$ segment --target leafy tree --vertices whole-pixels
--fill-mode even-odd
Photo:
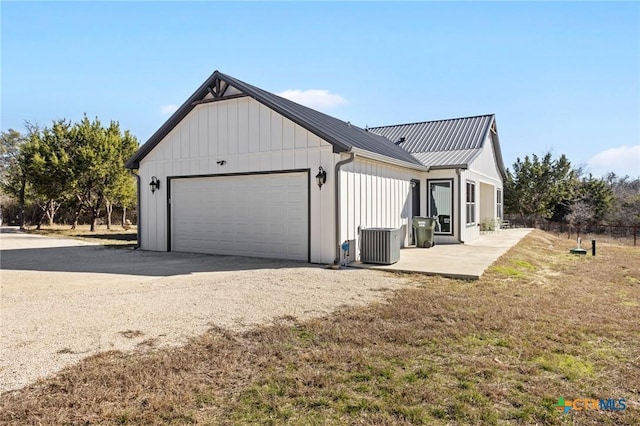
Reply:
[[[583,223],[597,224],[603,222],[606,218],[611,209],[613,201],[613,192],[610,186],[602,179],[596,179],[590,173],[589,176],[581,180],[578,189],[578,197],[575,204],[582,203],[587,207],[591,213],[590,217]]]
[[[4,182],[8,179],[12,168],[18,160],[21,145],[25,143],[25,137],[19,132],[13,129],[8,129],[10,130],[0,132],[0,179]]]
[[[121,174],[113,186],[107,189],[105,197],[105,207],[107,215],[107,229],[111,229],[112,222],[111,217],[114,205],[119,205],[122,209],[122,217],[121,222],[124,227],[126,223],[126,215],[127,209],[133,206],[136,202],[136,191],[135,178],[126,172]]]
[[[42,130],[28,122],[26,135],[11,129],[1,134],[0,157],[0,188],[3,194],[18,200],[21,228],[26,224],[25,206],[27,202],[38,207],[41,212],[31,216],[31,221],[41,224],[46,216],[51,225],[61,205],[67,205],[66,216],[73,210],[74,227],[83,211],[91,213],[91,230],[94,231],[103,206],[107,209],[108,227],[111,223],[111,214],[114,205],[121,205],[123,209],[123,222],[126,222],[126,210],[135,203],[135,183],[124,167],[124,163],[137,149],[137,140],[127,131],[121,132],[118,123],[112,121],[109,126],[103,127],[98,119],[91,121],[85,116],[81,122],[73,124],[64,120],[55,121],[51,126]]]
[[[557,160],[553,159],[552,154],[548,152],[541,158],[534,154],[530,157],[526,155],[523,162],[519,157],[513,166],[513,173],[507,169],[507,179],[505,183],[505,212],[519,215],[522,220],[533,226],[537,220],[563,217],[569,213],[571,203],[574,199],[575,191],[576,177],[569,161],[565,155],[561,155]]]
[[[20,229],[24,229],[25,225],[25,210],[28,188],[28,181],[29,165],[31,161],[28,153],[24,148],[30,141],[38,135],[38,127],[27,123],[28,134],[24,136],[19,132],[13,129],[7,131],[3,131],[0,136],[1,141],[0,150],[0,187],[3,192],[17,199],[19,204],[18,215],[18,220]]]
[[[122,175],[127,173],[124,167],[124,162],[136,151],[138,144],[136,138],[127,131],[122,133],[117,122],[112,121],[108,127],[103,127],[99,120],[90,121],[85,114],[83,120],[75,125],[72,131],[73,158],[76,196],[81,205],[91,214],[91,231],[95,231],[98,219],[112,187],[122,180]]]
[[[607,185],[611,188],[613,196],[612,207],[608,216],[608,221],[613,224],[621,226],[640,226],[640,178],[632,179],[628,176],[620,177],[613,173],[609,173],[605,179]]]
[[[71,132],[71,124],[62,119],[53,123],[52,128],[46,128],[41,132],[33,134],[29,144],[25,145],[23,150],[30,159],[28,166],[28,179],[33,189],[34,196],[42,211],[38,225],[38,229],[46,215],[48,217],[49,225],[53,225],[55,215],[61,205],[62,200],[67,197],[73,187],[74,171],[71,156],[72,151]]]

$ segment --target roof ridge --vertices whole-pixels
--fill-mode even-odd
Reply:
[[[471,116],[460,117],[443,119],[431,120],[416,122],[396,124],[378,126],[368,127],[369,130],[383,128],[388,128],[404,126],[413,125],[442,122],[447,121],[462,120],[475,118],[496,116],[493,112],[488,114],[482,114]]]

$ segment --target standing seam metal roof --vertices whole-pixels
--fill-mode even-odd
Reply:
[[[218,79],[222,80],[249,96],[320,137],[332,145],[334,153],[349,152],[353,147],[419,166],[423,165],[405,150],[380,136],[366,131],[356,126],[299,104],[243,82],[216,70],[194,93],[151,137],[125,165],[129,168],[139,168],[139,162],[195,107],[194,102],[202,100],[209,92],[208,88]]]
[[[483,144],[495,115],[484,115],[474,117],[462,118],[407,124],[384,126],[371,128],[368,130],[396,142],[403,136],[406,140],[400,146],[411,153],[480,149]]]
[[[394,142],[409,152],[424,165],[433,168],[467,167],[480,154],[487,136],[491,131],[491,126],[495,124],[495,114],[486,115],[397,125],[384,126],[369,128],[370,132],[378,134]],[[503,161],[497,133],[491,138],[496,159],[497,166],[502,178],[506,180],[506,171]],[[403,137],[405,142],[399,142]]]

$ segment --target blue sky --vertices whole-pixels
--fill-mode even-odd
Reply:
[[[360,126],[373,126],[495,113],[506,167],[528,154],[565,153],[574,165],[584,165],[598,177],[608,171],[640,177],[640,2],[531,2],[427,2],[389,3],[286,2],[276,3],[164,2],[1,2],[1,129],[23,129],[25,119],[46,126],[59,117],[78,121],[84,113],[107,122],[114,119],[144,142],[193,91],[216,69],[269,91],[282,94]]]

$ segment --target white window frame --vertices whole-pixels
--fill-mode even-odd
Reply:
[[[473,226],[477,224],[476,219],[476,183],[473,181],[466,181],[466,200],[465,198],[466,206],[466,226]]]

